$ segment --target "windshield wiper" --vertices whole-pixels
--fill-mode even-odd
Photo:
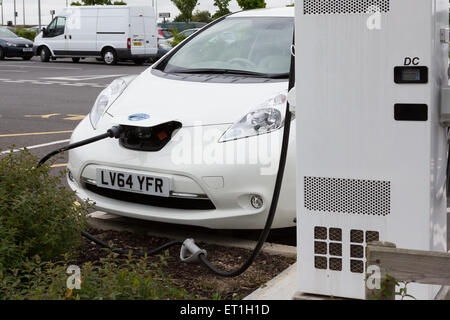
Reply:
[[[222,74],[239,75],[255,77],[261,78],[280,79],[289,78],[289,73],[271,74],[248,71],[229,69],[223,69],[206,68],[202,69],[190,69],[174,70],[169,73],[195,74]]]

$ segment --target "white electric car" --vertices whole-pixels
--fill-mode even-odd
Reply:
[[[140,75],[117,79],[99,95],[90,113],[73,132],[70,142],[76,142],[105,132],[114,125],[126,129],[119,139],[107,139],[69,151],[68,183],[80,198],[93,200],[97,209],[124,216],[162,222],[200,226],[217,229],[260,229],[264,227],[273,194],[281,147],[294,25],[294,8],[277,8],[239,12],[215,21],[184,41]],[[273,228],[295,226],[295,121],[293,121],[286,170]]]

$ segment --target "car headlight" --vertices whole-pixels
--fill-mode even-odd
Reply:
[[[219,142],[224,142],[253,136],[268,133],[280,129],[284,124],[284,112],[287,102],[287,94],[282,93],[268,100],[252,110],[248,113],[239,121],[234,124],[229,128],[225,132],[219,140]]]
[[[6,45],[10,47],[17,47],[17,44],[10,42],[6,42]]]
[[[119,78],[115,80],[106,88],[100,93],[95,102],[93,106],[89,115],[91,123],[94,129],[96,129],[98,123],[105,113],[109,108],[117,99],[124,91],[136,76],[129,76],[127,77]]]

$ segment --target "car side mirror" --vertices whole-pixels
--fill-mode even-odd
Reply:
[[[47,29],[45,28],[47,27],[43,27],[42,29],[43,35],[47,35],[48,33]]]

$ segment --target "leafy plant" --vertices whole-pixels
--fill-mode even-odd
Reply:
[[[57,176],[51,175],[47,165],[36,168],[38,158],[33,156],[29,151],[25,150],[16,153],[12,151],[0,158],[0,271],[20,266],[23,261],[32,257],[38,255],[45,261],[56,259],[60,259],[61,255],[81,244],[81,237],[80,232],[86,227],[86,219],[85,214],[88,208],[87,204],[74,205],[76,198],[75,193],[67,190],[61,183],[64,172]]]
[[[399,286],[401,285],[399,284],[403,284],[403,287],[398,290],[400,291],[396,292],[396,295],[400,296],[400,299],[403,300],[408,297],[413,299],[415,300],[417,299],[413,296],[409,294],[408,295],[407,287],[409,283],[410,282],[400,282],[402,283],[397,282],[396,285]]]
[[[381,285],[376,295],[371,297],[371,300],[390,300],[395,299],[396,296],[400,296],[400,299],[403,300],[408,297],[413,299],[417,299],[413,296],[408,294],[407,287],[409,283],[404,281],[402,282],[397,281],[387,273],[385,277],[381,281]],[[395,288],[400,286],[399,290],[395,292]],[[402,285],[403,283],[403,287],[400,287]]]
[[[0,273],[0,300],[14,299],[65,300],[85,300],[168,299],[191,299],[195,298],[184,289],[180,289],[172,279],[164,275],[161,269],[165,264],[167,255],[161,256],[159,261],[150,263],[146,257],[135,259],[131,254],[125,259],[121,259],[116,253],[111,253],[105,258],[101,259],[99,263],[94,264],[88,262],[80,266],[80,289],[71,289],[67,287],[68,274],[66,272],[69,261],[66,256],[65,260],[57,263],[41,261],[38,256],[24,262],[21,269],[15,269],[5,273]]]
[[[32,41],[34,41],[35,38],[38,32],[36,31],[28,30],[17,28],[17,29],[13,31],[20,37],[22,37],[28,39]]]
[[[172,47],[174,47],[187,38],[187,36],[181,33],[179,33],[177,29],[173,28],[169,30],[170,31],[173,37],[173,39],[172,41],[168,41]]]

